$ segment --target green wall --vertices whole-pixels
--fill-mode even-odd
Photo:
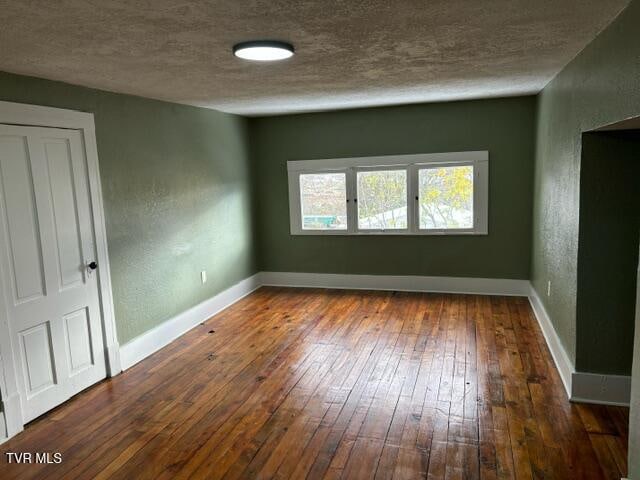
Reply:
[[[419,105],[259,118],[250,120],[257,215],[256,229],[260,237],[259,262],[260,270],[334,273],[452,276],[529,279],[530,256],[533,164],[535,128],[535,97],[514,98]],[[289,230],[287,172],[286,161],[292,160],[459,151],[488,150],[490,154],[489,236],[291,236]]]
[[[579,192],[582,145],[582,133],[604,125],[640,115],[640,42],[637,37],[640,23],[640,0],[633,0],[624,12],[571,62],[563,70],[540,94],[538,103],[532,253],[532,282],[542,301],[566,350],[575,363],[580,347],[577,343],[576,326],[576,307],[578,268]],[[636,348],[633,382],[632,415],[637,416],[640,408],[639,373],[640,355]],[[640,449],[630,450],[630,479],[640,479]],[[606,356],[595,357],[589,365],[597,371],[612,373],[619,366],[609,366]],[[632,445],[640,445],[640,423],[631,424],[630,436]],[[551,297],[546,296],[547,279],[552,281]]]
[[[583,135],[580,183],[577,308],[577,335],[576,370],[585,372],[631,375],[635,318],[636,279],[640,226],[640,137],[632,131],[627,132],[587,133]]]
[[[104,200],[115,309],[119,340],[122,344],[256,272],[251,217],[250,179],[247,119],[208,110],[89,89],[51,81],[0,73],[0,100],[51,106],[90,112],[95,115],[97,141]],[[200,270],[208,270],[208,282],[203,285],[200,279]]]
[[[583,132],[628,118],[640,115],[640,45],[637,28],[640,23],[640,0],[634,0],[626,10],[570,63],[538,96],[538,112],[533,225],[532,281],[570,358],[576,361],[576,312],[579,215],[579,185]],[[551,297],[546,296],[548,279],[552,282]],[[612,374],[605,365],[599,371]]]
[[[526,279],[530,277],[568,353],[578,367],[605,373],[628,373],[628,358],[611,361],[606,354],[589,354],[595,347],[587,341],[602,330],[595,319],[577,327],[577,302],[579,277],[580,183],[583,132],[640,114],[640,44],[637,31],[640,24],[640,0],[633,0],[628,8],[578,56],[536,98],[530,97],[432,104],[248,119],[218,112],[77,87],[56,82],[0,73],[0,99],[94,112],[95,116],[119,340],[123,343],[259,270],[344,273],[463,276]],[[490,151],[490,235],[477,237],[293,236],[289,235],[286,160],[485,149]],[[640,479],[640,423],[634,422],[631,429],[630,478]],[[640,350],[636,347],[631,418],[640,418]],[[210,282],[201,286],[199,272],[206,268]],[[545,295],[548,280],[552,282],[551,296]]]

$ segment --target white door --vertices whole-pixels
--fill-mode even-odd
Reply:
[[[5,299],[8,306],[10,335],[15,359],[24,423],[28,422],[106,376],[97,275],[89,266],[96,258],[84,146],[80,132],[74,130],[0,125],[0,257]]]

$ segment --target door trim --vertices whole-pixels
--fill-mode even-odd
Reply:
[[[100,308],[102,318],[103,340],[105,347],[105,357],[108,376],[114,376],[121,372],[120,354],[114,312],[105,222],[95,130],[94,115],[91,113],[48,107],[0,101],[0,124],[74,129],[80,132],[84,144],[89,182],[90,198],[96,247],[97,261],[100,267],[97,271]],[[9,438],[23,429],[22,413],[15,400],[19,394],[16,382],[16,371],[15,367],[17,360],[12,349],[9,332],[8,315],[3,292],[2,275],[0,275],[0,398],[2,402],[6,431],[0,431],[0,443],[4,437]]]

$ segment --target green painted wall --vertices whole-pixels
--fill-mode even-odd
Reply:
[[[637,36],[637,27],[640,22],[640,0],[634,0],[626,10],[570,63],[539,95],[538,112],[534,201],[532,265],[532,282],[554,324],[555,328],[571,359],[576,361],[576,313],[580,170],[583,132],[628,118],[640,115],[640,43]],[[551,297],[546,297],[547,279],[552,281]]]
[[[51,106],[94,113],[105,209],[116,318],[119,341],[124,343],[256,272],[251,217],[250,179],[247,119],[214,111],[88,89],[51,81],[0,73],[0,100]],[[200,270],[208,270],[208,283],[201,285]]]
[[[640,42],[637,37],[640,23],[640,0],[633,0],[624,12],[571,62],[563,70],[539,95],[536,152],[532,256],[532,282],[553,322],[556,331],[573,361],[577,360],[576,308],[578,268],[579,194],[582,133],[604,125],[640,115]],[[630,449],[630,479],[640,479],[640,448]],[[635,394],[632,400],[632,411],[636,412],[640,407],[638,355],[636,350],[636,366],[632,380]],[[605,356],[593,359],[589,366],[600,371],[612,370]],[[640,445],[640,423],[631,424],[632,445]],[[546,296],[547,279],[552,281],[552,295]]]
[[[257,213],[256,228],[260,239],[259,262],[260,270],[335,273],[455,276],[529,279],[530,257],[533,162],[535,127],[535,97],[515,98],[405,106],[259,118],[250,120]],[[294,160],[379,155],[462,151],[489,150],[490,156],[489,236],[290,236],[289,229],[287,173],[286,161]]]
[[[576,367],[578,371],[631,375],[635,318],[636,279],[640,228],[640,137],[632,131],[605,133],[587,133],[583,135],[580,183],[577,306],[577,338]]]

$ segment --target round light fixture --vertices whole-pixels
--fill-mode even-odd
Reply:
[[[243,59],[257,61],[265,61],[263,62],[282,60],[293,56],[294,52],[294,46],[288,43],[279,41],[248,41],[234,45],[233,52],[235,56]]]

